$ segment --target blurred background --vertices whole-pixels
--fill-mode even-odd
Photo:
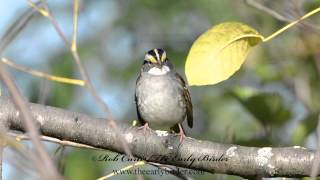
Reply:
[[[285,0],[279,1],[257,0],[223,0],[97,0],[93,1],[83,0],[80,6],[78,40],[79,54],[99,95],[108,106],[117,121],[130,124],[136,117],[134,98],[135,83],[142,64],[145,52],[154,48],[163,48],[178,72],[184,76],[184,65],[189,49],[198,36],[214,25],[228,21],[237,21],[245,23],[259,31],[262,35],[267,36],[297,18],[319,6],[320,2],[316,0]],[[253,49],[242,68],[228,80],[213,86],[190,87],[191,95],[194,108],[194,129],[187,129],[187,135],[198,139],[249,146],[272,146],[277,147],[298,145],[313,149],[317,149],[317,127],[319,118],[320,102],[320,15],[315,15],[272,40]],[[81,78],[78,68],[68,50],[48,19],[38,15],[33,17],[3,53],[2,56],[27,67],[59,76]],[[104,114],[88,91],[82,87],[48,81],[18,71],[8,67],[19,89],[30,101],[84,113],[97,117],[104,117]],[[69,179],[94,179],[126,166],[131,163],[113,162],[92,162],[92,157],[111,152],[90,150],[59,146],[51,143],[46,143],[56,160],[62,173]],[[5,152],[4,179],[32,179],[36,176],[31,165],[17,165],[21,159],[7,148]],[[27,1],[0,1],[0,37],[10,26],[29,6]],[[72,1],[56,0],[48,2],[51,10],[68,39],[72,37]],[[242,179],[236,176],[205,174],[192,177],[196,179]],[[136,176],[121,175],[112,179],[135,179]],[[159,179],[164,177],[149,175],[144,179]],[[174,176],[167,175],[166,179],[178,179]],[[145,165],[144,169],[154,168]],[[29,142],[23,142],[27,147]],[[1,89],[6,92],[2,84]]]

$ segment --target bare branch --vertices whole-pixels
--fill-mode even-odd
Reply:
[[[141,131],[123,124],[119,124],[118,128],[125,138],[133,155],[146,161],[205,171],[213,173],[236,175],[248,178],[259,177],[298,177],[309,176],[311,171],[316,152],[298,146],[278,148],[266,147],[261,148],[253,147],[246,147],[237,145],[217,143],[190,138],[186,138],[181,145],[178,138],[173,134],[156,133],[152,132],[146,136]],[[110,124],[105,123],[105,121],[82,114],[68,111],[62,109],[35,104],[29,103],[28,106],[31,110],[33,116],[37,121],[43,135],[74,142],[84,144],[98,148],[107,149],[115,152],[124,153],[123,147],[118,143],[119,139],[114,129]],[[17,110],[11,100],[4,97],[0,97],[0,120],[6,119],[10,129],[23,131],[23,127],[21,117],[16,116]]]

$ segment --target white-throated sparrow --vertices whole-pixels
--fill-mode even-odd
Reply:
[[[153,49],[148,51],[145,57],[142,69],[136,82],[135,99],[137,113],[139,121],[144,124],[143,128],[144,132],[150,127],[170,128],[176,132],[179,131],[180,138],[180,142],[184,139],[185,135],[184,131],[181,125],[182,122],[187,118],[188,125],[191,129],[193,125],[193,118],[191,98],[185,82],[179,74],[175,72],[173,66],[168,59],[164,50],[160,49]]]

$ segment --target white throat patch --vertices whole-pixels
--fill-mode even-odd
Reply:
[[[169,71],[170,73],[170,68],[167,66],[162,66],[162,67],[161,69],[157,67],[154,67],[149,70],[148,73],[152,75],[164,75],[168,73]]]

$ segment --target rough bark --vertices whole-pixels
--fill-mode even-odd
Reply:
[[[154,162],[193,169],[201,170],[213,173],[236,175],[249,178],[256,177],[296,177],[309,176],[311,171],[314,158],[316,152],[298,146],[278,148],[268,147],[259,148],[257,147],[247,147],[230,144],[217,143],[199,140],[187,137],[180,145],[178,137],[172,134],[168,134],[163,132],[149,133],[145,136],[142,131],[124,124],[119,123],[118,128],[125,138],[134,156],[143,159]],[[106,120],[96,118],[83,114],[69,111],[58,108],[29,103],[29,107],[43,135],[85,144],[121,153],[124,152],[115,131]],[[10,99],[4,97],[0,97],[0,117],[1,123],[6,124],[9,129],[23,131],[23,124],[19,114]]]

